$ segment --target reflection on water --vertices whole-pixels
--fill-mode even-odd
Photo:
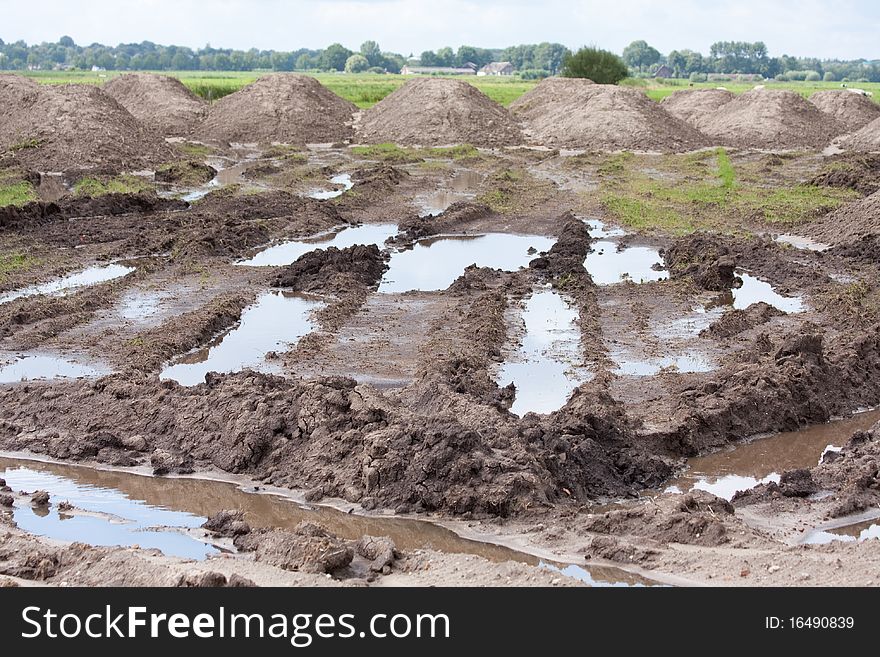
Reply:
[[[267,248],[248,260],[237,263],[244,266],[281,266],[293,263],[303,255],[314,250],[335,247],[341,249],[356,245],[375,245],[383,249],[386,240],[398,232],[397,224],[364,224],[357,226],[343,228],[304,239],[287,241]]]
[[[622,375],[635,376],[653,376],[665,369],[682,373],[695,373],[711,371],[714,367],[710,360],[704,355],[696,353],[689,353],[642,359],[631,358],[623,351],[613,351],[609,355],[616,364],[615,373]]]
[[[736,272],[743,282],[741,288],[736,288],[727,293],[720,295],[714,303],[707,304],[706,308],[711,309],[726,306],[731,306],[735,309],[742,310],[755,303],[764,302],[784,312],[791,313],[800,313],[805,311],[805,305],[801,297],[787,297],[777,293],[771,284],[748,274],[744,272]]]
[[[108,370],[96,366],[79,363],[55,356],[43,355],[16,356],[12,361],[6,364],[0,365],[0,383],[10,383],[34,380],[45,380],[61,378],[78,378],[100,376],[108,373]]]
[[[451,181],[449,187],[444,187],[415,201],[420,208],[419,217],[437,216],[441,214],[456,202],[467,200],[475,197],[475,189],[483,179],[483,175],[475,171],[465,170],[459,170]]]
[[[330,183],[339,188],[328,190],[314,190],[307,195],[310,198],[321,200],[328,200],[339,196],[352,188],[354,183],[352,182],[350,174],[340,174],[330,178]]]
[[[662,265],[662,259],[657,250],[649,247],[628,247],[618,250],[619,244],[613,241],[601,240],[592,244],[592,251],[587,255],[584,265],[597,285],[610,285],[626,281],[638,283],[668,279],[668,272],[657,269]]]
[[[74,290],[123,277],[134,271],[134,268],[116,264],[102,266],[94,266],[77,273],[68,275],[50,282],[10,292],[0,295],[0,304],[4,304],[17,299],[39,295],[56,296],[62,296]]]
[[[165,368],[160,375],[160,379],[172,379],[187,387],[203,383],[207,372],[231,373],[247,368],[273,369],[265,363],[266,354],[273,351],[286,351],[314,328],[311,315],[325,304],[300,295],[273,291],[265,293],[258,298],[255,304],[245,309],[237,326],[217,339],[212,344],[182,358],[175,364]]]

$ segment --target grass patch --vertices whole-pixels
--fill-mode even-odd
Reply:
[[[4,281],[11,273],[26,270],[36,264],[38,260],[29,256],[19,253],[0,253],[0,281]]]
[[[188,156],[196,158],[204,158],[209,156],[214,152],[211,148],[203,144],[188,142],[175,144],[176,148]]]
[[[25,180],[10,184],[0,184],[0,207],[11,206],[21,206],[29,202],[37,200],[36,192],[31,184]]]
[[[352,154],[367,159],[378,160],[383,162],[396,163],[401,163],[418,162],[424,159],[423,155],[413,149],[404,148],[392,143],[381,143],[381,144],[357,146],[350,147]]]
[[[9,147],[9,151],[14,153],[25,150],[37,148],[43,144],[45,140],[41,138],[28,138],[13,144]]]
[[[154,190],[153,185],[148,181],[138,176],[125,175],[117,177],[107,178],[85,177],[78,181],[74,186],[73,191],[76,196],[93,197],[114,193],[137,193]]]
[[[469,158],[479,158],[480,154],[477,148],[469,144],[456,145],[456,146],[432,148],[427,149],[427,156],[437,158],[447,158],[455,160],[459,160]]]

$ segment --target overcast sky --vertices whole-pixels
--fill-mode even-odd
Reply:
[[[405,0],[44,0],[35,2],[0,0],[0,37],[6,41],[53,41],[68,34],[79,44],[149,41],[198,47],[210,42],[214,47],[277,49],[320,48],[337,41],[355,50],[364,39],[376,39],[384,50],[406,54],[462,44],[491,47],[546,41],[560,42],[572,48],[593,43],[618,52],[633,39],[644,39],[664,53],[672,49],[690,48],[706,53],[711,43],[718,40],[764,40],[771,55],[787,54],[828,58],[880,58],[880,3],[876,0],[681,0],[656,1],[640,0]]]

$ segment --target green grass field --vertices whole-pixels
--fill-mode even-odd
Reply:
[[[313,75],[326,87],[361,108],[368,108],[405,83],[409,77],[399,75],[323,73]],[[254,81],[267,72],[216,72],[180,71],[163,73],[179,78],[189,89],[212,101],[233,92]],[[665,80],[627,79],[622,84],[643,89],[650,98],[658,101],[680,89],[725,87],[734,93],[742,93],[754,87],[756,83],[722,82],[691,83],[687,80]],[[506,106],[536,85],[537,81],[525,81],[518,78],[483,77],[467,76],[459,78],[472,84],[498,103]],[[29,71],[22,74],[48,84],[81,83],[101,84],[110,78],[123,73],[110,71],[102,73],[79,71]],[[807,97],[816,91],[842,88],[838,82],[767,82],[767,88],[793,90]],[[850,83],[851,86],[873,91],[875,101],[880,101],[880,83]]]

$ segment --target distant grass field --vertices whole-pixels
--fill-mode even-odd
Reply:
[[[406,82],[410,76],[374,74],[319,73],[312,75],[329,89],[363,109],[370,107]],[[268,72],[264,71],[232,72],[177,71],[161,73],[177,77],[195,93],[210,100],[215,100],[240,89]],[[657,101],[679,90],[693,88],[713,88],[722,86],[737,94],[753,88],[757,83],[721,82],[691,83],[687,80],[626,79],[622,84],[642,89],[651,98]],[[459,78],[473,85],[497,102],[506,106],[536,85],[537,81],[525,81],[518,78],[463,76]],[[124,72],[109,71],[100,73],[80,71],[29,71],[22,74],[47,84],[82,83],[100,84]],[[840,89],[840,82],[766,82],[768,88],[793,90],[806,97],[819,90]],[[850,87],[862,88],[873,92],[875,101],[880,102],[880,83],[848,83]]]

